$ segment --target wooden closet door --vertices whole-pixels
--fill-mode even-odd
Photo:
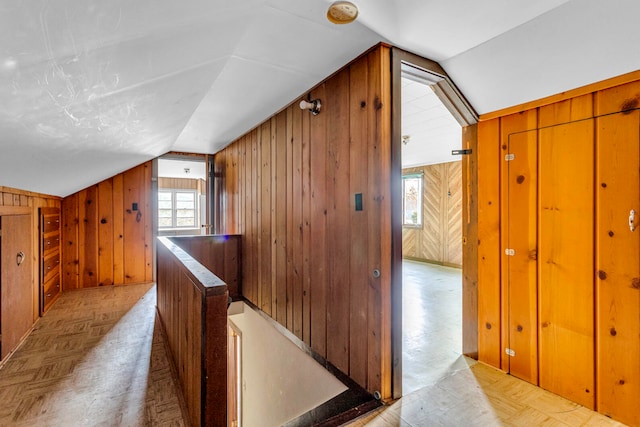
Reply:
[[[506,228],[503,233],[503,275],[507,279],[502,288],[507,292],[502,298],[506,302],[504,314],[506,318],[505,355],[507,363],[503,368],[513,375],[534,384],[538,384],[537,339],[537,180],[537,133],[535,129],[531,131],[511,133],[508,137],[507,149],[509,158],[505,158],[506,171],[504,175],[503,189],[506,193],[506,201],[503,197],[503,209],[508,210],[502,214],[506,221]]]
[[[594,119],[541,128],[539,134],[539,249],[538,253],[539,279],[539,377],[541,387],[593,409],[595,401],[594,376],[594,231]]]
[[[596,267],[595,271],[597,319],[596,323],[597,385],[597,410],[629,425],[640,425],[640,411],[638,407],[640,390],[640,113],[635,107],[640,89],[640,82],[627,85],[601,92],[597,104],[599,115],[608,114],[597,119],[597,156]],[[630,210],[635,211],[633,227],[630,226]],[[623,112],[609,114],[622,108]]]
[[[31,328],[33,319],[33,290],[32,281],[33,269],[32,236],[31,232],[32,222],[30,215],[3,215],[2,219],[1,254],[1,275],[0,279],[1,287],[2,319],[2,350],[1,358],[4,359],[19,343],[21,339]],[[22,262],[18,265],[18,253],[23,253]]]

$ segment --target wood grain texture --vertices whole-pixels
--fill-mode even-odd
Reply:
[[[0,289],[0,302],[2,306],[0,332],[2,336],[0,359],[4,359],[16,349],[24,337],[30,330],[33,324],[33,303],[34,297],[33,286],[33,265],[38,257],[36,249],[33,245],[33,234],[39,234],[34,232],[31,213],[16,215],[0,215],[0,229],[2,233],[0,252],[2,256],[0,263],[0,281],[2,285]],[[18,253],[24,254],[19,265],[16,261]],[[38,299],[37,291],[34,299]]]
[[[509,249],[515,251],[514,255],[510,256],[503,252],[503,285],[506,316],[504,343],[515,352],[515,356],[508,356],[507,364],[509,373],[534,384],[538,384],[537,337],[537,238],[537,134],[535,130],[537,123],[537,111],[532,111],[503,118],[501,130],[503,144],[507,144],[507,152],[516,156],[512,161],[502,161],[502,196],[501,205],[503,209],[503,251]]]
[[[366,360],[368,349],[367,306],[361,303],[363,295],[368,293],[368,283],[360,278],[368,276],[368,260],[366,256],[369,244],[367,206],[363,206],[363,210],[355,211],[355,194],[364,194],[367,186],[368,160],[367,146],[361,142],[366,140],[368,124],[367,105],[367,81],[369,72],[368,61],[362,60],[350,66],[349,100],[350,134],[352,142],[350,146],[349,169],[350,173],[349,204],[350,241],[349,270],[351,285],[349,291],[349,341],[350,375],[358,384],[366,384],[367,378],[367,365],[358,361]]]
[[[79,202],[79,194],[77,193],[65,198],[62,204],[61,218],[62,220],[62,274],[63,290],[69,290],[78,289],[80,280],[79,275],[79,212],[78,204]]]
[[[99,286],[149,282],[153,280],[152,257],[151,162],[143,164],[66,197],[61,201],[63,226],[62,271],[63,289],[73,289]],[[133,203],[137,204],[138,211],[133,211]]]
[[[594,124],[592,119],[585,121],[584,116],[591,117],[593,113],[592,96],[587,96],[540,109],[539,154],[539,248],[538,252],[539,282],[539,376],[540,386],[592,409],[594,405],[594,294],[593,262],[594,256],[593,230],[594,226]],[[578,119],[573,123],[552,125],[554,123],[565,123]]]
[[[449,206],[449,218],[454,218],[457,213],[460,219],[452,222],[460,224],[460,237],[450,219],[449,224],[450,233],[448,235],[449,242],[448,246],[451,247],[454,239],[459,239],[454,249],[449,251],[452,255],[454,250],[460,252],[461,261],[465,267],[462,272],[462,353],[477,360],[478,356],[478,267],[477,263],[478,255],[478,202],[477,198],[478,168],[477,156],[465,156],[460,164],[449,166],[448,174],[455,177],[459,177],[462,189],[457,197],[450,189]],[[473,153],[478,151],[478,125],[469,125],[462,128],[462,147],[469,150]],[[461,173],[457,171],[457,167],[462,169]]]
[[[215,292],[209,292],[213,288],[205,288],[188,267],[191,257],[183,252],[179,256],[161,241],[158,245],[158,271],[157,275],[158,314],[167,338],[185,400],[190,421],[193,426],[226,426],[227,400],[227,303],[228,293],[224,285],[215,288]]]
[[[637,334],[640,329],[640,172],[640,112],[636,109],[629,111],[630,106],[639,105],[640,81],[598,93],[596,99],[596,111],[598,115],[624,111],[620,113],[598,118],[596,122],[597,141],[596,156],[596,263],[595,272],[596,294],[596,319],[597,407],[598,411],[630,425],[640,425],[640,412],[637,405],[640,394],[640,341]],[[635,232],[630,230],[628,219],[631,208],[636,211]]]
[[[402,174],[423,173],[422,213],[423,223],[421,227],[403,227],[402,231],[403,239],[402,252],[404,257],[455,267],[462,267],[462,196],[463,192],[462,183],[462,161],[452,162],[404,169]]]
[[[238,163],[236,172],[225,171],[219,181],[228,182],[226,175],[233,172],[239,181],[235,186],[222,186],[223,216],[239,216],[243,224],[242,295],[303,340],[313,351],[372,391],[380,390],[386,398],[390,395],[390,277],[390,261],[383,262],[382,257],[390,257],[391,238],[385,241],[382,236],[391,229],[382,224],[389,219],[389,191],[390,85],[381,75],[389,70],[387,47],[373,50],[313,89],[308,96],[322,100],[323,110],[317,117],[293,104],[240,138],[215,157],[227,159],[234,152],[246,153],[246,159]],[[354,196],[357,192],[363,195],[363,211],[355,211]],[[374,269],[382,271],[382,277],[373,277]],[[237,205],[223,200],[237,200]]]
[[[98,260],[98,282],[100,286],[109,285],[114,284],[113,267],[114,269],[114,261],[113,216],[113,179],[108,179],[98,184],[98,197],[97,201],[98,209]]]
[[[496,119],[478,123],[478,148],[477,152],[478,172],[478,262],[478,354],[479,360],[497,368],[501,367],[502,349],[501,341],[502,319],[501,313],[500,248],[500,170],[501,159],[506,153],[506,149],[502,150],[500,146],[500,121]]]
[[[533,333],[521,336],[539,356],[539,385],[630,425],[640,424],[636,402],[640,392],[639,343],[637,334],[640,320],[638,305],[640,237],[629,230],[629,210],[639,211],[640,190],[638,142],[640,138],[640,83],[634,73],[590,86],[593,90],[580,90],[526,105],[528,110],[479,123],[479,216],[480,238],[479,252],[480,288],[480,358],[497,367],[500,354],[502,370],[513,370],[514,360],[502,354],[504,347],[514,347],[513,338],[518,339],[518,326],[526,333],[528,326],[513,320],[527,313],[529,324],[537,323],[539,338]],[[502,161],[500,180],[492,170],[496,152],[502,157],[513,145],[532,146],[534,137],[539,139],[536,152],[517,153],[512,168]],[[514,193],[512,189],[524,186],[534,177],[526,169],[532,170],[535,162],[538,169],[538,208],[533,212],[534,201],[529,190]],[[502,253],[510,244],[510,237],[527,244],[522,246],[531,260],[513,260]],[[500,341],[482,324],[495,326],[498,304],[503,325]],[[539,274],[536,279],[527,266],[536,260]],[[500,250],[495,247],[496,227],[500,226]],[[493,200],[499,190],[502,205],[497,209]],[[534,280],[538,291],[538,302],[530,292]],[[496,277],[501,281],[502,293],[497,296]],[[522,156],[530,166],[524,168],[517,163]],[[530,244],[536,239],[529,233],[537,228],[537,245]],[[534,319],[533,306],[538,310],[539,319]],[[513,305],[513,290],[519,300]],[[524,376],[535,377],[530,369]]]
[[[326,186],[327,196],[327,243],[331,250],[327,252],[327,349],[327,358],[342,372],[349,372],[349,352],[350,288],[348,280],[350,276],[350,251],[352,243],[349,238],[351,210],[352,211],[350,188],[348,184],[350,177],[350,134],[344,131],[350,124],[349,106],[350,68],[342,70],[327,82],[326,89],[328,93],[346,92],[342,97],[327,97],[327,153],[326,172],[327,182]]]

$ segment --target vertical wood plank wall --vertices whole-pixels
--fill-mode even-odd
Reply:
[[[640,425],[637,402],[640,390],[640,229],[630,230],[628,218],[631,209],[640,211],[640,81],[612,81],[612,85],[602,82],[563,98],[554,98],[520,112],[482,119],[478,127],[478,275],[479,279],[478,328],[479,360],[511,372],[543,387],[630,425]],[[515,357],[505,355],[507,346],[515,351]],[[505,161],[506,153],[516,154],[513,160]],[[514,249],[516,253],[508,257],[504,249]],[[517,359],[524,352],[526,360]]]
[[[221,193],[221,228],[216,232],[242,235],[242,292],[245,297],[299,337],[317,353],[370,391],[380,391],[384,399],[391,396],[390,313],[390,270],[391,244],[381,236],[391,230],[382,223],[390,216],[389,182],[390,166],[390,57],[388,47],[378,47],[342,69],[310,92],[311,99],[322,99],[322,112],[316,116],[307,111],[301,111],[297,101],[214,156],[216,175]],[[356,211],[354,197],[362,193],[363,211]],[[380,270],[380,277],[374,276],[374,270]]]
[[[41,207],[61,207],[61,198],[12,188],[0,186],[0,206],[16,206],[29,207],[33,210],[31,214],[33,222],[33,243],[32,252],[34,255],[33,264],[34,268],[33,275],[33,322],[39,317],[39,279],[40,275],[39,270],[39,223],[38,209]]]
[[[403,237],[402,242],[403,257],[432,262],[455,267],[462,267],[462,161],[452,162],[404,169],[403,174],[423,172],[423,224],[421,228],[403,227],[402,233]]]
[[[151,162],[145,163],[64,198],[61,203],[62,221],[62,282],[63,290],[100,286],[140,283],[152,281],[152,257]],[[137,203],[137,211],[133,210],[133,203]]]

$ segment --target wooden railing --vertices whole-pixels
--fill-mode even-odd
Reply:
[[[193,238],[181,237],[159,237],[157,255],[157,308],[181,385],[192,426],[225,426],[227,410],[227,321],[228,291],[227,284],[189,253],[190,248],[223,247],[229,242],[229,253],[239,249],[238,240],[234,238],[223,239],[218,236],[198,236]],[[223,264],[211,263],[214,270],[233,271],[234,267],[228,268],[221,266],[235,262],[233,257],[223,258]],[[236,264],[236,277],[229,279],[238,284]]]
[[[203,235],[201,236],[179,236],[171,237],[170,240],[184,250],[192,257],[217,276],[224,281],[228,288],[229,293],[232,297],[240,295],[240,284],[241,260],[240,253],[241,235]]]

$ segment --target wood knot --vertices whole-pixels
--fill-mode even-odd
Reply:
[[[609,330],[611,336],[616,336],[617,334],[617,333],[616,329],[612,327],[611,329],[610,327],[610,332]]]
[[[365,108],[366,106],[366,101],[361,101],[360,106],[361,108]]]
[[[550,326],[550,322],[546,321],[544,322],[543,322],[541,326],[544,328],[546,328]]]
[[[376,96],[374,100],[374,106],[376,110],[381,110],[383,105],[379,97]]]
[[[528,257],[529,259],[533,260],[537,260],[537,250],[533,250],[529,252]]]
[[[620,385],[624,385],[625,383],[624,379],[620,379],[619,382]]]
[[[608,233],[609,237],[613,237],[614,236],[614,232],[610,230]]]
[[[492,327],[492,325],[488,322],[486,322],[485,327],[486,325],[486,329],[490,330]]]
[[[598,272],[598,276],[600,280],[606,280],[607,278],[607,273],[605,271],[599,270]]]
[[[524,331],[523,330],[523,326],[519,325],[517,327],[517,331],[520,332]]]
[[[107,222],[106,218],[102,218],[100,222],[102,223],[100,224],[106,224]]]
[[[640,278],[636,277],[637,278],[633,278],[631,282],[631,288],[636,289],[640,289]]]
[[[516,181],[518,184],[522,184],[525,180],[525,176],[521,175],[519,175],[516,180]]]
[[[620,111],[624,114],[630,114],[633,110],[637,108],[639,103],[637,98],[631,98],[633,99],[628,99],[623,102],[621,106],[621,110]]]
[[[607,188],[607,184],[603,182],[602,184],[601,182],[601,187],[603,188]]]
[[[502,150],[507,150],[507,145],[505,144],[501,146]]]

